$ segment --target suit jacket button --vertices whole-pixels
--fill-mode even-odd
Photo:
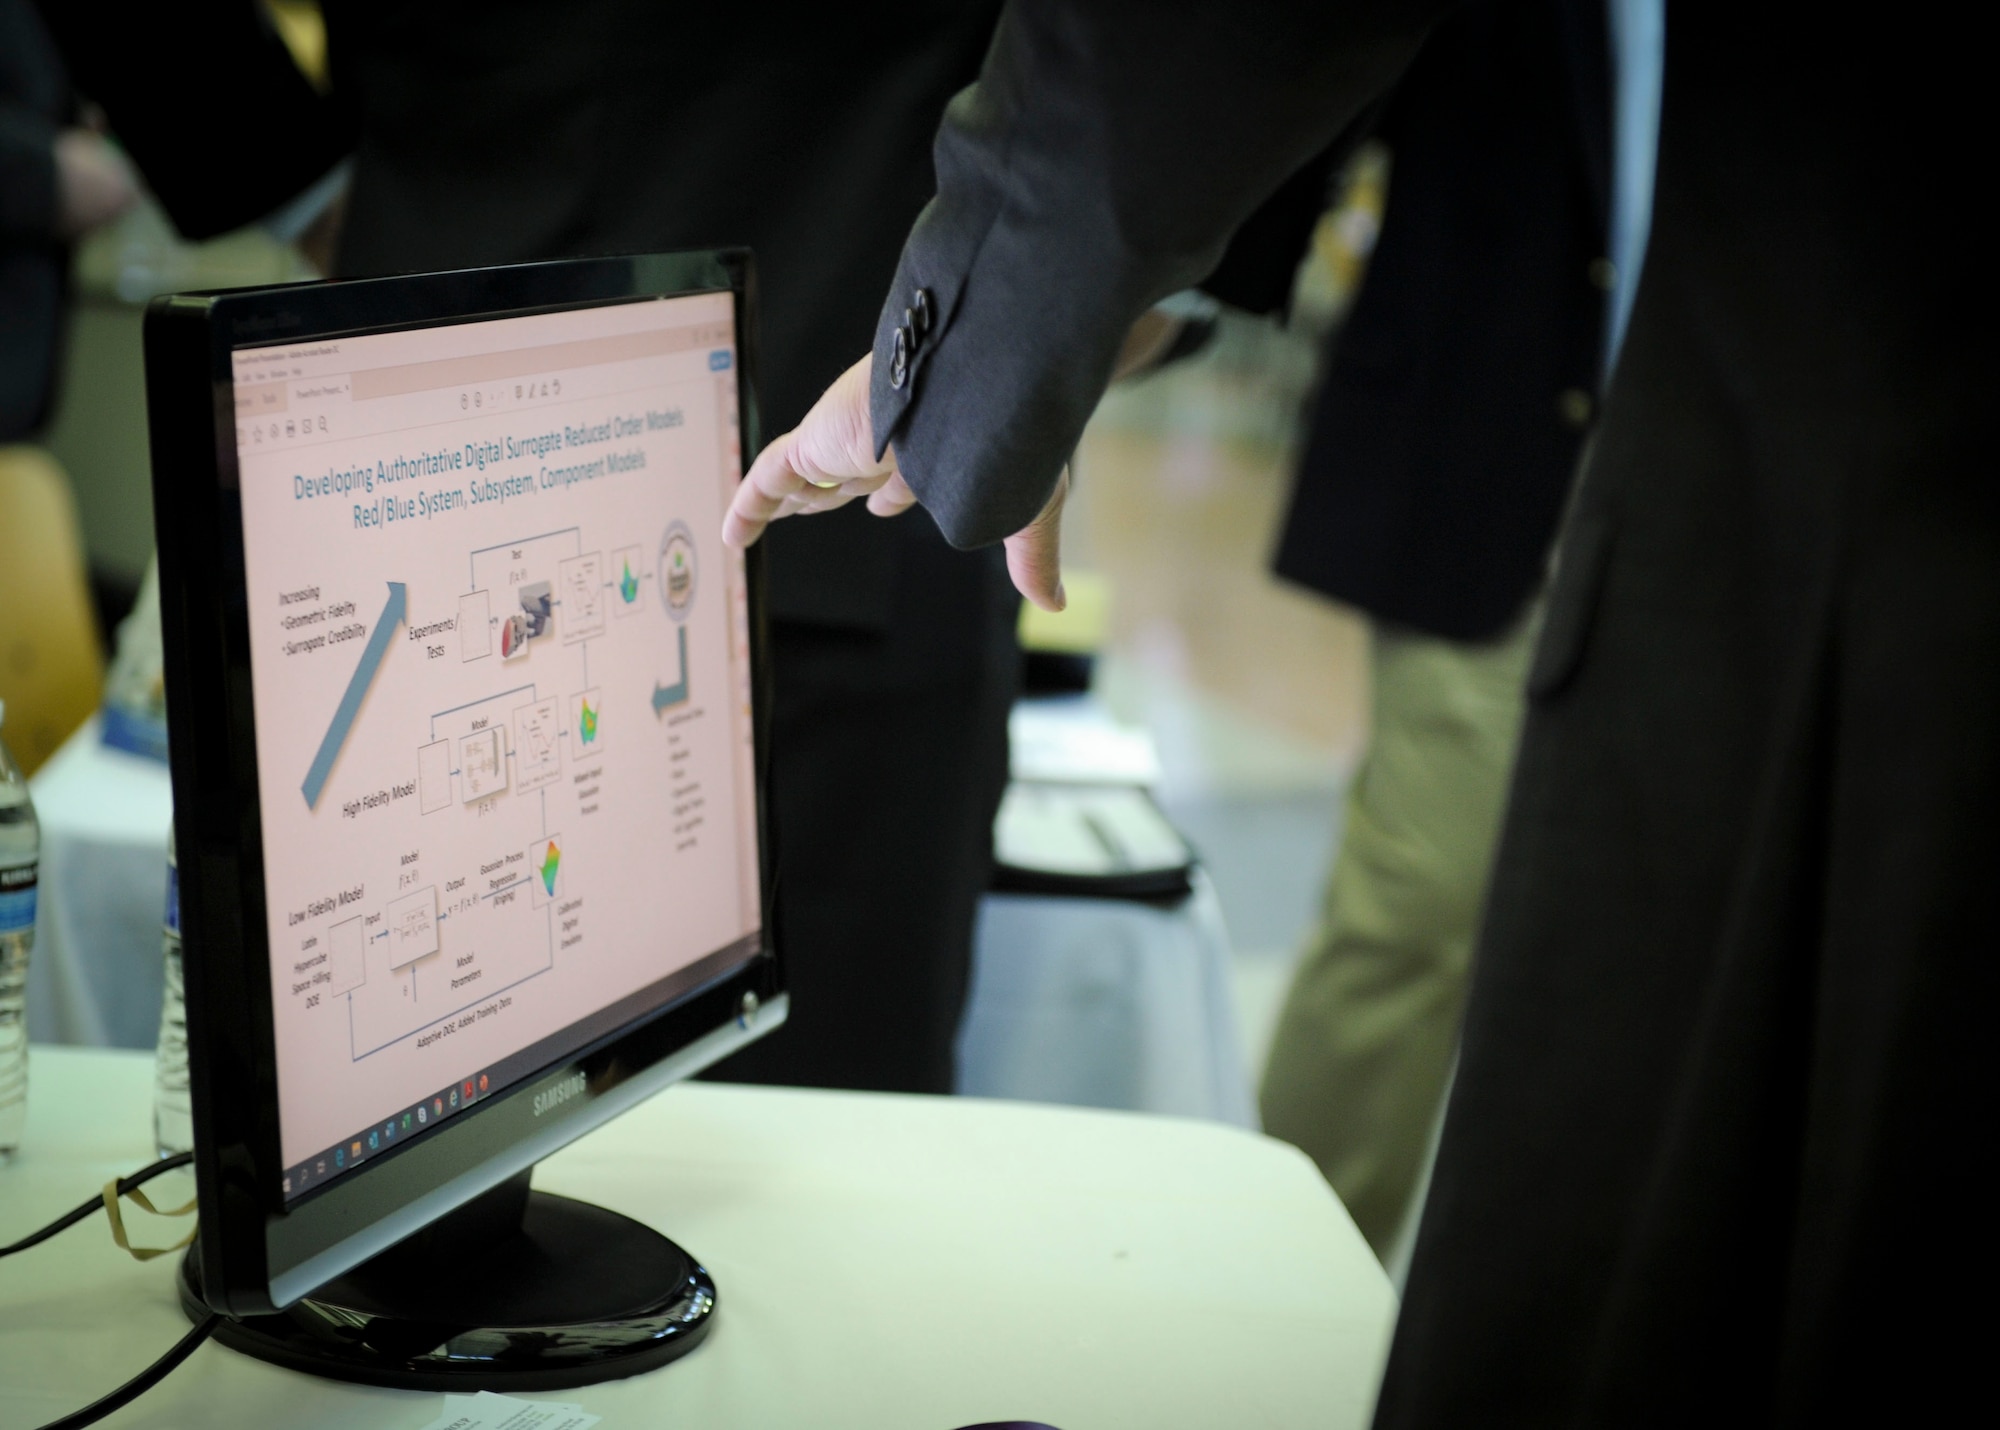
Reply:
[[[905,384],[908,374],[909,339],[910,335],[908,328],[899,326],[895,333],[890,365],[890,382],[893,389],[901,389]]]
[[[910,344],[913,353],[920,348],[924,335],[925,325],[920,322],[914,308],[905,308],[903,327],[909,330],[911,335]]]
[[[927,335],[932,325],[932,300],[929,291],[924,288],[919,288],[914,291],[911,308],[908,316],[915,335],[920,338]]]
[[[1571,428],[1582,429],[1591,421],[1594,411],[1594,403],[1590,395],[1582,389],[1573,387],[1563,391],[1557,399],[1558,411],[1563,422]]]

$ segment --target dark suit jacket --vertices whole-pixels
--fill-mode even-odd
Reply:
[[[2000,848],[2000,484],[1994,477],[2000,362],[1991,339],[1981,184],[1988,133],[1982,48],[1892,16],[1859,25],[1793,5],[1671,9],[1659,178],[1646,273],[1561,544],[1441,1149],[1376,1418],[1378,1426],[1770,1424],[1940,1420],[1984,1391],[1985,1321],[1958,1299],[1995,1270],[1991,1200],[1965,1153],[1988,1118]],[[955,103],[939,142],[940,193],[912,234],[876,333],[875,429],[955,541],[991,542],[1043,507],[1131,320],[1159,295],[1195,281],[1265,192],[1338,133],[1413,52],[1432,13],[1424,6],[1153,3],[1128,7],[1017,3],[1004,20],[978,91]],[[935,317],[893,385],[898,329],[921,288]]]
[[[102,7],[73,0],[34,0],[44,22],[59,45],[79,90],[107,109],[116,133],[183,237],[200,240],[235,229],[269,214],[330,169],[346,151],[349,139],[331,107],[322,102],[296,68],[258,0],[217,0],[169,6]]]
[[[1603,0],[1481,0],[1440,25],[1397,87],[1377,132],[1391,146],[1391,173],[1384,225],[1357,300],[1333,340],[1275,560],[1278,574],[1386,620],[1450,639],[1487,640],[1510,626],[1545,576],[1548,554],[1598,392],[1607,302],[1591,266],[1605,251],[1608,115]]]
[[[57,185],[52,145],[71,108],[67,79],[55,50],[26,0],[0,0],[0,443],[18,441],[39,426],[50,404],[59,339],[67,250],[57,237]]]
[[[257,0],[108,10],[61,0],[0,0],[0,322],[0,441],[18,439],[43,420],[51,403],[69,251],[55,240],[55,178],[49,145],[74,106],[64,62],[84,93],[134,122],[117,125],[118,135],[184,235],[199,240],[236,228],[270,212],[333,165],[346,148],[341,128],[296,69]]]

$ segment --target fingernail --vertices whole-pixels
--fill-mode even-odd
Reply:
[[[1066,591],[1063,582],[1059,579],[1054,595],[1054,610],[1059,611],[1066,609],[1067,601]]]

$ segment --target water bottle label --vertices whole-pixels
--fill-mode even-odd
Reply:
[[[12,933],[32,929],[35,923],[37,899],[37,867],[32,864],[10,868],[0,868],[0,933]]]

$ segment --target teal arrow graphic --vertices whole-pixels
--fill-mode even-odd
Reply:
[[[651,697],[651,704],[657,715],[666,709],[688,699],[689,689],[686,625],[677,626],[681,677],[673,686],[662,686],[656,678],[655,688]]]
[[[362,653],[358,664],[302,785],[302,791],[309,808],[315,807],[336,760],[359,712],[360,706],[386,654],[395,629],[405,621],[407,607],[406,584],[397,582],[388,582],[389,597]]]

